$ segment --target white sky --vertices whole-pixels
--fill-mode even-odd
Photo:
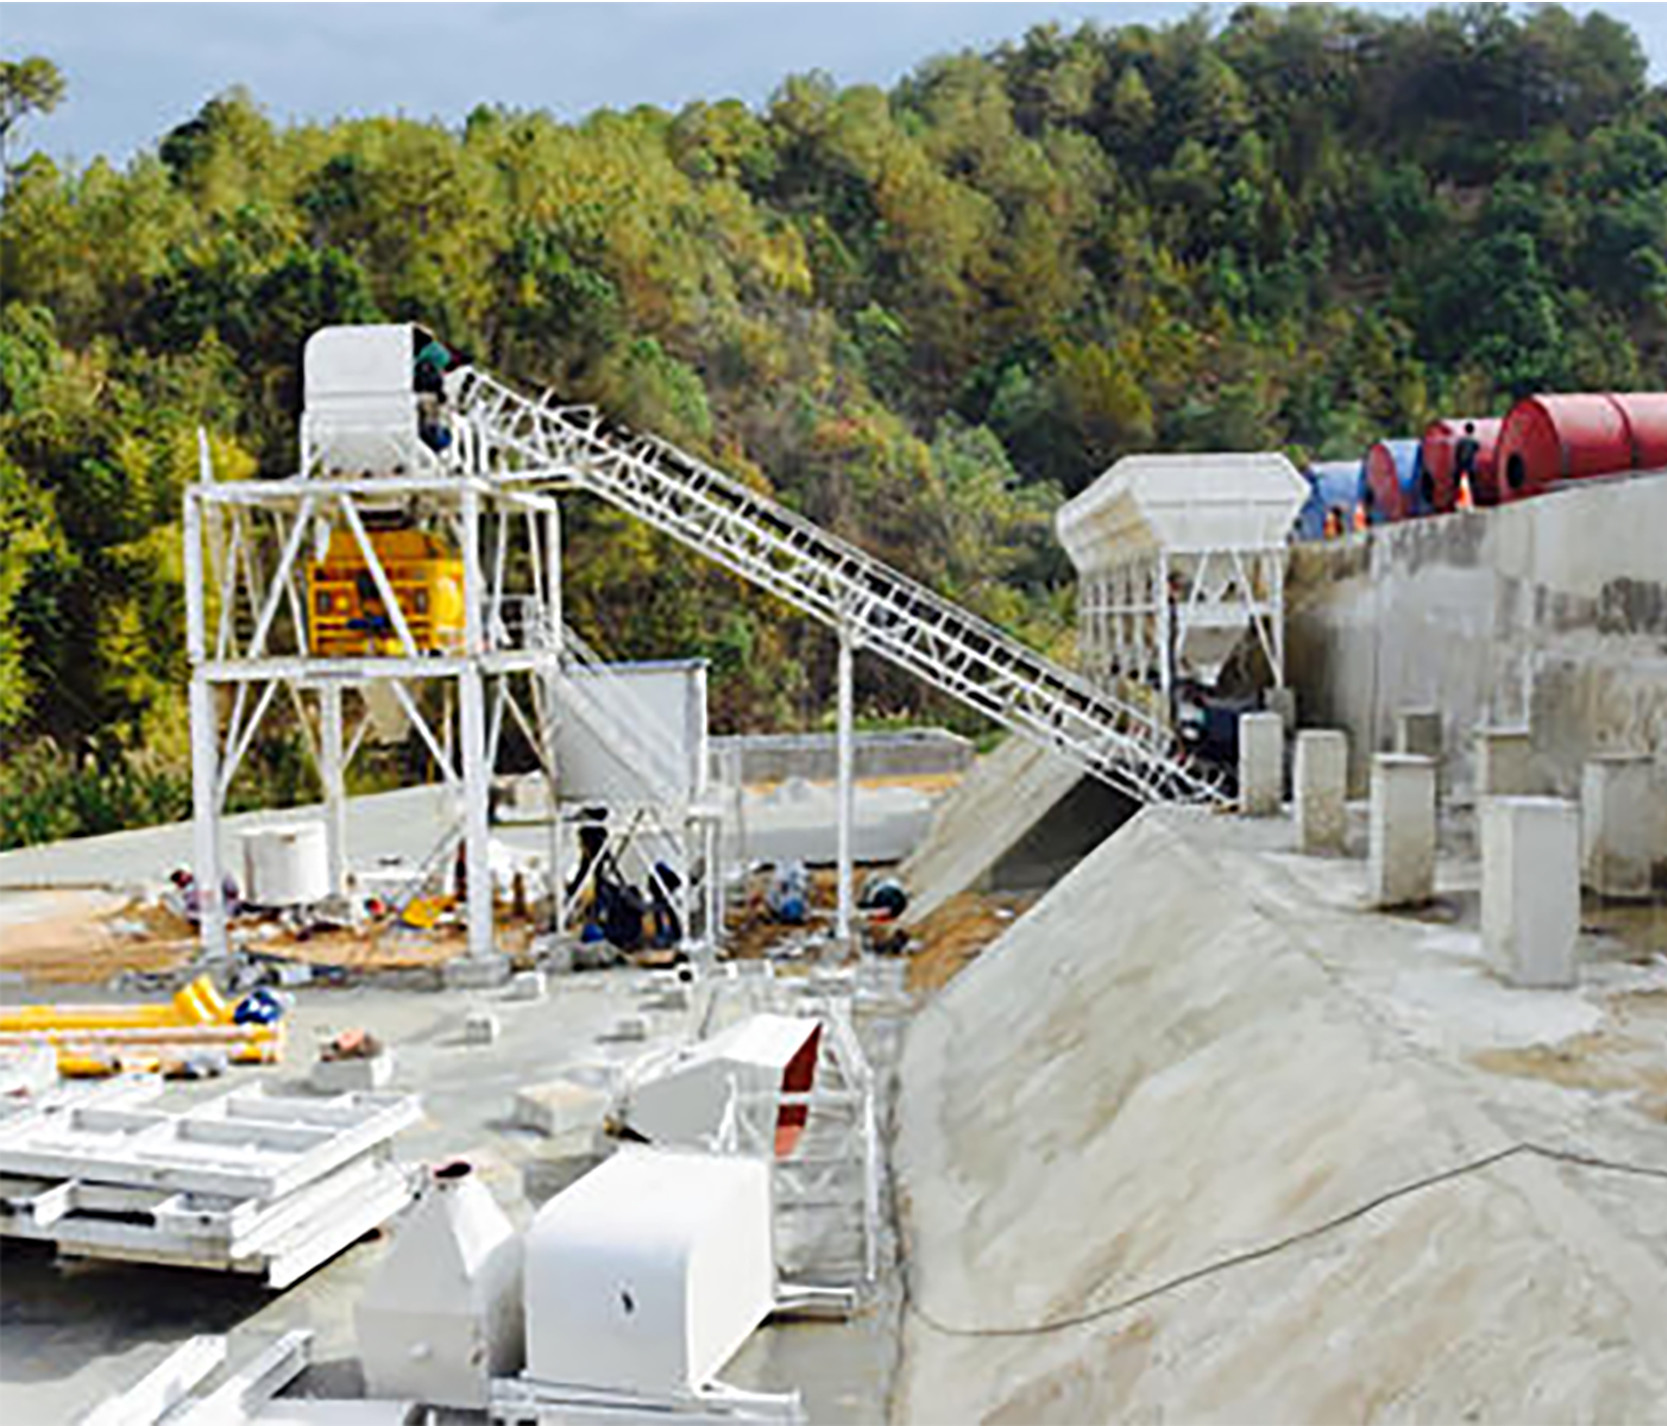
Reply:
[[[192,116],[206,99],[240,82],[279,120],[397,112],[458,122],[482,100],[578,117],[596,108],[651,103],[674,109],[691,99],[734,97],[761,104],[786,75],[821,67],[842,82],[890,83],[930,55],[1019,38],[1028,27],[1055,19],[1068,29],[1086,17],[1108,24],[1179,19],[1194,6],[1156,3],[602,4],[151,4],[37,4],[6,0],[0,11],[0,52],[9,58],[44,52],[65,71],[70,93],[56,115],[31,118],[19,134],[18,152],[34,147],[82,162],[100,154],[122,161]],[[1667,78],[1667,4],[1570,5],[1576,12],[1600,7],[1633,26],[1649,54],[1654,79]],[[1361,7],[1401,11],[1415,6],[1389,3]]]

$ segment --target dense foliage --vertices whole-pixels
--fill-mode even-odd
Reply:
[[[1399,18],[1302,5],[1153,27],[1038,29],[992,52],[932,59],[890,91],[795,76],[758,112],[734,101],[594,114],[579,125],[482,106],[459,129],[389,117],[277,128],[249,95],[232,89],[120,170],[101,160],[71,172],[36,154],[10,169],[0,224],[0,737],[12,793],[0,787],[0,843],[182,812],[185,800],[178,511],[203,423],[226,474],[291,465],[300,343],[314,326],[337,321],[419,318],[518,382],[551,384],[688,445],[1033,641],[1059,643],[1068,599],[1048,520],[1055,503],[1126,450],[1271,447],[1336,458],[1444,412],[1495,411],[1527,388],[1633,388],[1667,379],[1667,90],[1652,89],[1633,34],[1605,15],[1476,6]],[[645,530],[595,508],[574,513],[568,577],[573,620],[614,656],[683,652],[712,659],[719,726],[790,724],[819,718],[832,654],[824,636]],[[52,75],[10,64],[0,76],[5,127],[58,99]],[[861,698],[874,713],[922,706],[918,689],[865,665]],[[304,792],[293,758],[272,754],[271,777]],[[72,796],[93,766],[106,793]]]

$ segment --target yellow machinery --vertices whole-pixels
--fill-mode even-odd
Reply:
[[[0,1011],[0,1049],[44,1043],[55,1048],[60,1073],[68,1076],[108,1074],[120,1070],[155,1069],[188,1050],[214,1048],[238,1064],[275,1062],[283,1046],[283,1023],[239,1022],[236,1009],[204,975],[177,992],[169,1002],[144,1005],[90,1005],[36,1004]]]
[[[401,652],[397,632],[358,543],[348,530],[333,531],[325,557],[308,568],[309,647],[314,656],[335,657]],[[463,560],[433,534],[412,529],[372,530],[370,539],[417,647],[424,652],[447,652],[460,645],[464,627]]]

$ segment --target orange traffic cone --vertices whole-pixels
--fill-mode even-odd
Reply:
[[[1465,511],[1474,509],[1474,498],[1469,474],[1463,474],[1459,480],[1455,509]]]

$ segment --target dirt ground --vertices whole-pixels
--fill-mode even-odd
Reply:
[[[972,962],[1037,899],[1036,895],[968,892],[957,894],[915,928],[913,939],[919,948],[910,955],[906,983],[911,992],[935,991],[947,983],[963,968]]]

